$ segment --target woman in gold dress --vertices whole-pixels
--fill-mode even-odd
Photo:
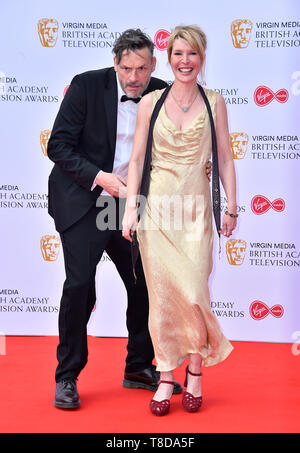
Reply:
[[[168,414],[173,388],[173,370],[189,357],[189,363],[186,369],[186,390],[183,395],[182,403],[185,411],[196,412],[202,404],[201,383],[201,366],[211,366],[225,359],[231,352],[232,346],[224,336],[210,307],[208,280],[212,267],[213,229],[212,224],[212,207],[209,182],[206,176],[205,166],[211,155],[212,147],[210,122],[207,109],[198,87],[197,79],[205,64],[206,37],[199,26],[176,26],[168,41],[168,57],[174,76],[174,82],[159,112],[153,131],[152,157],[149,190],[146,204],[139,224],[136,206],[141,183],[150,120],[154,107],[164,90],[158,90],[143,97],[139,104],[135,137],[128,175],[126,208],[123,220],[123,236],[131,242],[132,234],[136,230],[149,296],[149,327],[161,380],[158,389],[150,403],[150,409],[155,416]],[[218,149],[218,158],[220,178],[228,200],[227,210],[223,217],[220,233],[229,237],[236,225],[236,187],[234,166],[230,146],[226,106],[223,97],[213,90],[205,89],[214,120]]]

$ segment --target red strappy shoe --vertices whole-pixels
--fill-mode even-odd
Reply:
[[[168,414],[170,407],[170,401],[169,399],[165,399],[161,401],[157,401],[153,399],[150,402],[150,409],[153,415],[159,416],[163,416]],[[170,384],[174,386],[176,384],[172,381],[160,381],[159,384],[163,383]]]
[[[195,397],[190,393],[186,391],[183,393],[182,400],[182,404],[184,409],[188,412],[197,412],[201,406],[202,404],[202,396],[196,397]],[[191,373],[187,366],[186,369],[186,376],[184,384],[185,387],[187,387],[188,374],[195,376],[202,376],[202,373]]]

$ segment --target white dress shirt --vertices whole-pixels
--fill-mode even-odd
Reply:
[[[121,87],[117,76],[118,97],[117,116],[117,125],[116,144],[114,160],[112,173],[120,175],[127,181],[129,162],[132,150],[133,141],[136,124],[136,121],[138,105],[132,101],[121,102],[122,95],[126,94]],[[101,194],[104,195],[109,195],[104,189]],[[93,190],[96,185],[95,182],[90,190]]]

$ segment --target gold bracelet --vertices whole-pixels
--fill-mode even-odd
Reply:
[[[237,218],[238,216],[238,214],[229,213],[228,210],[225,210],[225,214],[230,216],[231,217]]]

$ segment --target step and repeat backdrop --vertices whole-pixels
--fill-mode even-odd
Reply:
[[[228,110],[231,147],[237,175],[238,191],[238,226],[231,240],[223,239],[220,257],[216,238],[213,271],[210,278],[211,306],[228,339],[245,341],[292,342],[300,328],[299,288],[300,274],[299,202],[300,154],[300,5],[298,0],[204,1],[156,0],[143,4],[134,0],[129,4],[116,0],[110,2],[66,0],[38,1],[11,0],[2,4],[0,19],[0,129],[1,166],[0,171],[0,226],[1,244],[0,301],[0,332],[5,335],[56,335],[60,298],[65,275],[62,249],[59,236],[47,211],[47,182],[53,163],[47,158],[47,143],[56,114],[70,82],[75,74],[112,65],[112,45],[124,29],[139,27],[153,38],[158,62],[154,76],[172,82],[172,73],[167,61],[166,44],[172,28],[179,24],[197,24],[207,33],[208,43],[204,85],[224,95]],[[105,253],[97,269],[97,299],[88,326],[89,334],[98,336],[126,337],[126,292],[113,264]],[[226,196],[222,193],[222,210],[226,209]]]

